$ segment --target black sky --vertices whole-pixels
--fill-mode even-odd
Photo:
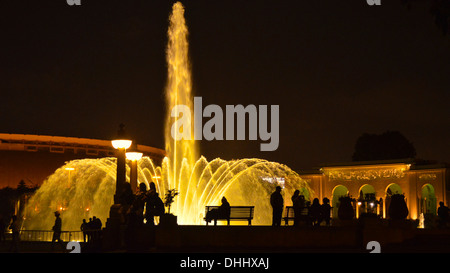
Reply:
[[[203,104],[218,104],[224,108],[228,104],[280,105],[280,146],[276,152],[259,152],[260,141],[214,141],[201,143],[201,152],[209,159],[220,157],[227,159],[250,157],[259,157],[284,163],[297,171],[326,162],[350,161],[356,139],[363,133],[381,133],[387,130],[398,130],[414,143],[418,157],[450,162],[449,134],[450,130],[450,36],[444,36],[435,25],[427,3],[417,3],[409,10],[397,0],[382,0],[382,6],[369,7],[364,0],[333,1],[329,0],[272,0],[191,0],[184,2],[189,30],[190,53],[195,94],[203,97]],[[163,0],[81,0],[82,6],[68,6],[65,0],[39,1],[14,0],[2,5],[0,20],[2,43],[0,54],[0,131],[6,133],[21,133],[110,139],[122,121],[139,143],[164,148],[163,125],[165,109],[163,92],[166,81],[165,49],[169,15],[173,1]]]

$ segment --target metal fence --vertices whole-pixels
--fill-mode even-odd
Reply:
[[[21,230],[20,233],[20,240],[23,241],[37,241],[46,242],[44,241],[50,242],[52,241],[53,235],[54,232],[49,230]],[[81,231],[62,231],[61,234],[61,239],[65,242],[74,241],[83,242],[83,232]]]

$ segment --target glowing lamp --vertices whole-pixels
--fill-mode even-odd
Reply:
[[[112,145],[115,149],[127,149],[131,146],[132,142],[131,140],[121,139],[116,139],[118,140],[113,140],[111,141]]]
[[[143,153],[139,152],[131,151],[133,152],[126,152],[126,158],[129,160],[133,161],[137,161],[141,159],[143,155]]]

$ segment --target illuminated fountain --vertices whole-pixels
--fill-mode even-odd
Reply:
[[[167,112],[165,129],[166,151],[169,156],[164,158],[161,166],[156,167],[147,156],[138,161],[138,181],[146,183],[155,182],[161,198],[170,189],[176,188],[179,192],[172,207],[174,214],[178,216],[178,224],[202,224],[205,205],[220,205],[221,198],[225,196],[232,205],[255,205],[255,211],[253,223],[257,225],[271,224],[272,212],[269,200],[270,195],[278,184],[270,179],[276,177],[285,179],[284,187],[285,203],[290,206],[290,197],[296,188],[313,194],[306,182],[288,167],[282,164],[261,159],[224,160],[219,158],[209,161],[199,154],[198,144],[193,140],[173,140],[170,130],[175,119],[171,117],[172,109],[177,113],[177,105],[187,105],[192,109],[191,79],[190,66],[188,55],[188,31],[184,17],[184,9],[181,3],[175,3],[170,18],[167,49],[168,79],[166,91]],[[97,216],[105,223],[112,205],[115,186],[116,158],[111,158],[75,160],[67,163],[48,178],[30,201],[26,210],[28,219],[26,229],[51,229],[54,219],[52,212],[62,210],[63,230],[79,230],[82,219]],[[193,128],[182,128],[193,133]]]

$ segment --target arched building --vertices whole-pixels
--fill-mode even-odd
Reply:
[[[67,161],[76,159],[91,158],[114,157],[116,151],[112,146],[110,140],[104,140],[70,137],[17,134],[0,134],[0,189],[7,186],[15,188],[21,180],[32,185],[41,185],[44,180]],[[156,164],[159,164],[166,154],[164,150],[144,145],[137,145],[137,150],[143,153],[143,155],[151,157]]]
[[[420,163],[413,160],[391,160],[389,161],[360,162],[326,165],[316,171],[301,173],[301,177],[309,182],[310,186],[315,191],[315,196],[321,200],[325,197],[329,198],[331,202],[333,217],[337,217],[337,211],[340,196],[349,195],[355,199],[354,206],[357,217],[364,212],[373,212],[386,219],[390,201],[390,196],[394,194],[404,194],[409,211],[409,218],[416,219],[423,213],[430,213],[435,214],[441,200],[447,205],[450,197],[450,180],[449,169],[446,164],[432,164]]]

